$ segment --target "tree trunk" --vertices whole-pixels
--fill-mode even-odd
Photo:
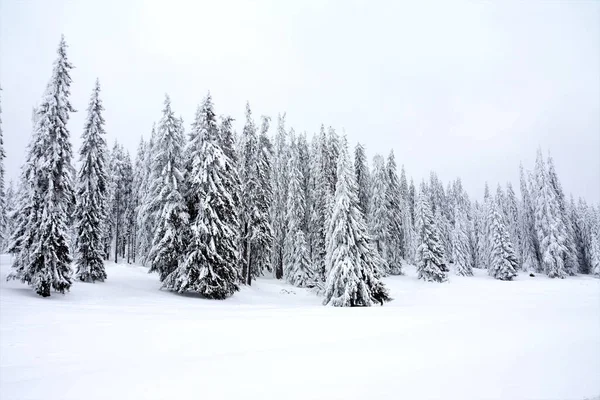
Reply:
[[[246,277],[246,282],[250,287],[251,285],[252,276],[251,271],[252,260],[251,257],[251,245],[252,244],[248,243],[247,248],[247,258]]]

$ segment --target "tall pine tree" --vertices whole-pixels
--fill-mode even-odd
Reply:
[[[149,272],[158,272],[161,282],[178,267],[187,245],[188,214],[186,206],[181,190],[183,182],[182,161],[183,134],[180,122],[176,119],[171,107],[170,99],[166,95],[164,104],[163,115],[158,127],[155,156],[153,162],[153,180],[151,187],[153,198],[154,208],[158,210],[156,229],[148,258],[150,266]]]
[[[17,230],[12,251],[17,253],[9,279],[18,279],[31,285],[38,294],[44,297],[50,296],[51,288],[61,293],[69,290],[72,283],[71,259],[68,246],[68,217],[73,207],[74,197],[72,178],[72,151],[69,132],[66,126],[71,112],[75,111],[69,101],[71,78],[69,72],[72,66],[67,57],[65,40],[62,36],[57,52],[58,57],[54,64],[53,73],[41,103],[36,112],[35,130],[24,175],[24,184],[28,186],[24,190],[24,204],[21,204],[23,214],[21,229]]]
[[[104,109],[100,96],[100,86],[97,79],[89,102],[87,119],[84,128],[80,153],[80,160],[81,164],[78,177],[76,216],[77,242],[77,255],[76,259],[77,269],[76,277],[85,282],[105,281],[106,277],[106,271],[104,267],[104,252],[102,240],[107,216],[108,179],[106,169],[106,157],[107,147],[105,139],[104,120],[102,113]]]
[[[439,238],[439,232],[434,220],[426,191],[424,185],[422,185],[415,209],[416,223],[416,231],[419,243],[416,253],[416,258],[418,278],[427,281],[443,282],[447,280],[447,275],[448,269],[444,262],[444,251]]]
[[[231,159],[226,156],[221,146],[220,134],[210,94],[207,94],[193,127],[199,130],[190,136],[198,140],[199,147],[193,147],[193,152],[187,153],[191,158],[191,169],[186,187],[195,194],[195,198],[198,204],[192,204],[195,217],[191,222],[190,242],[185,252],[184,261],[164,280],[163,287],[179,292],[192,291],[213,299],[225,299],[238,290],[239,272],[237,268],[238,259],[236,237],[239,226],[236,203],[238,180],[236,169]]]
[[[377,276],[376,269],[377,257],[372,247],[359,205],[355,178],[350,162],[346,143],[344,138],[338,157],[337,182],[333,212],[328,224],[327,241],[327,253],[326,262],[328,274],[326,285],[324,305],[336,306],[369,306],[391,300],[387,290]]]

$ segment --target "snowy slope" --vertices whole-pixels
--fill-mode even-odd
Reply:
[[[175,398],[252,399],[580,399],[600,396],[600,280],[582,276],[565,280],[520,276],[513,282],[494,281],[479,270],[473,278],[452,277],[445,285],[417,281],[414,270],[409,268],[407,276],[385,279],[395,300],[387,305],[361,309],[339,309],[320,306],[321,299],[310,292],[270,279],[262,279],[225,301],[212,301],[160,291],[157,275],[148,275],[143,267],[108,264],[108,281],[96,284],[75,283],[70,293],[41,299],[22,283],[5,281],[10,259],[2,255],[0,273],[0,399],[171,399]]]

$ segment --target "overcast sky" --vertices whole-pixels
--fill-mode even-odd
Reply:
[[[117,138],[134,154],[141,135],[148,137],[153,121],[159,120],[165,92],[171,96],[174,110],[183,117],[188,130],[196,107],[210,89],[218,114],[232,114],[241,129],[245,102],[249,100],[255,116],[271,115],[275,125],[278,112],[287,112],[288,126],[312,135],[323,123],[346,133],[353,147],[358,140],[366,145],[370,157],[394,149],[397,160],[417,182],[434,169],[445,183],[459,175],[470,194],[480,199],[486,179],[494,189],[498,182],[511,181],[518,185],[518,164],[532,169],[537,146],[552,154],[565,190],[594,202],[600,201],[600,1],[489,2],[342,1],[122,1],[0,0],[0,78],[8,180],[17,177],[31,130],[31,109],[40,99],[49,78],[61,32],[65,34],[73,69],[72,102],[78,112],[71,117],[69,128],[78,151],[88,99],[97,76],[101,81],[109,145]]]

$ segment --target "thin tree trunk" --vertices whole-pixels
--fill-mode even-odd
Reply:
[[[251,285],[252,278],[251,269],[252,262],[251,255],[251,244],[249,243],[247,247],[247,266],[246,270],[247,270],[246,282],[250,287]]]

